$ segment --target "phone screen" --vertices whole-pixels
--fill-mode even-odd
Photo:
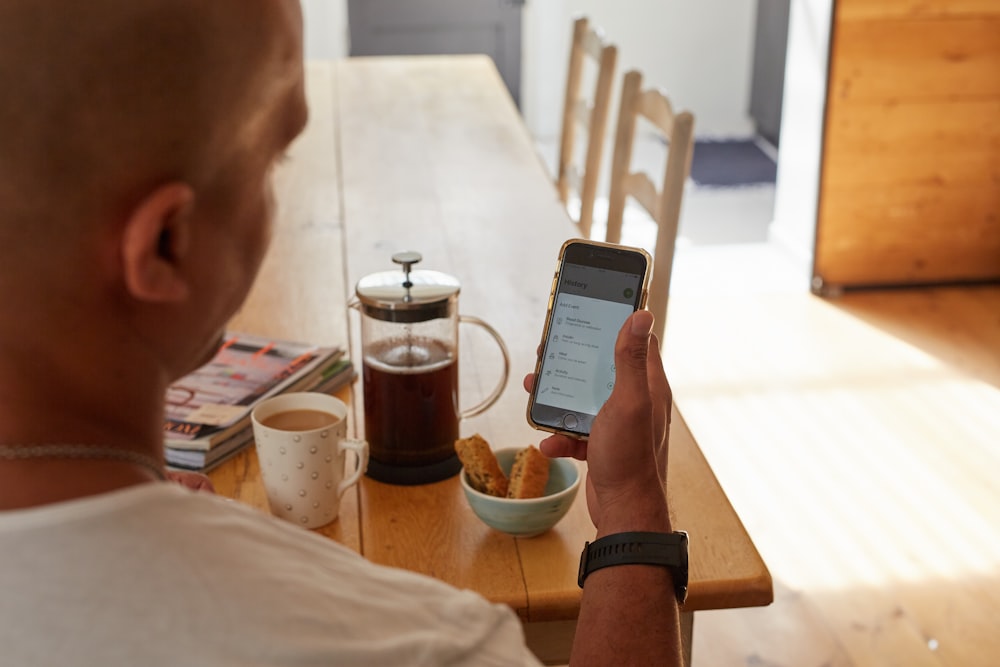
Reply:
[[[567,247],[561,264],[550,314],[548,318],[541,360],[537,370],[530,414],[531,420],[541,427],[583,435],[589,434],[593,419],[610,395],[615,381],[614,347],[619,332],[625,320],[641,305],[648,262],[642,253],[623,248],[576,243]]]

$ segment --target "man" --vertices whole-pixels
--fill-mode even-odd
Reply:
[[[329,540],[212,495],[163,482],[162,413],[166,385],[210,358],[226,324],[247,293],[270,239],[270,170],[306,121],[298,0],[7,0],[0,7],[0,286],[5,305],[0,333],[0,662],[13,665],[496,665],[535,664],[512,610],[412,573],[375,566]],[[671,531],[662,487],[670,397],[647,312],[627,321],[617,346],[618,383],[587,444],[553,436],[541,444],[547,454],[588,459],[588,505],[601,537],[629,531]],[[572,664],[672,664],[679,661],[677,609],[670,569],[657,565],[626,564],[597,570],[587,577]]]

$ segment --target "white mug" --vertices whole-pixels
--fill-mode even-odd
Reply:
[[[347,406],[335,397],[315,392],[286,393],[266,400],[253,410],[251,415],[255,442],[261,473],[272,514],[307,528],[317,528],[337,520],[341,496],[346,489],[357,482],[366,469],[368,461],[368,446],[366,441],[346,438]],[[348,449],[354,453],[355,460],[350,472],[345,477],[345,462]]]

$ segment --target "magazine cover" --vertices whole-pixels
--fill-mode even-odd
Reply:
[[[254,405],[265,397],[275,394],[313,372],[319,366],[343,354],[339,349],[265,338],[244,334],[229,333],[212,361],[174,383],[167,392],[164,428],[168,443],[220,438],[247,416]]]

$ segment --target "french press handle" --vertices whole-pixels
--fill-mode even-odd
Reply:
[[[473,316],[459,315],[459,321],[479,326],[492,336],[499,346],[503,359],[503,371],[499,382],[492,392],[480,403],[460,413],[459,418],[464,419],[480,414],[493,405],[499,399],[505,388],[508,380],[510,363],[508,350],[505,343],[499,333],[490,325],[481,319]]]

